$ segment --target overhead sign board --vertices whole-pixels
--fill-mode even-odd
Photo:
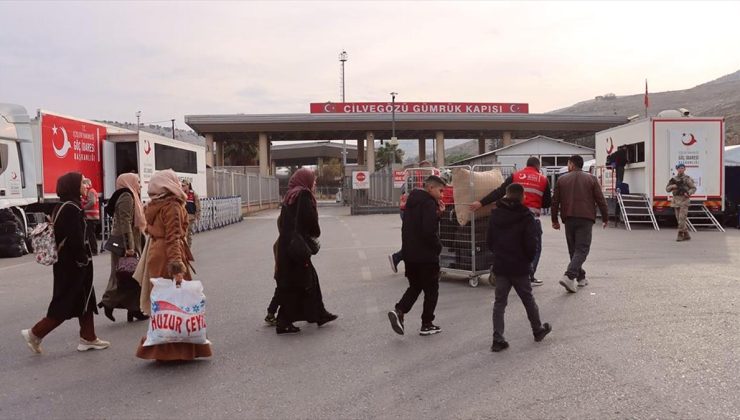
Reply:
[[[444,113],[467,114],[525,114],[529,112],[528,104],[524,103],[464,103],[442,102],[372,102],[350,103],[328,103],[310,103],[310,112],[320,114],[363,114],[400,113]]]

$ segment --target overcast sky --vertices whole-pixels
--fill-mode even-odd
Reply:
[[[651,92],[688,88],[740,69],[737,23],[740,2],[618,2],[538,2],[267,2],[5,2],[0,4],[0,101],[23,104],[32,114],[38,107],[84,118],[135,121],[135,111],[142,110],[144,122],[177,118],[180,128],[185,114],[308,112],[310,102],[339,101],[339,54],[344,48],[349,54],[346,71],[347,101],[386,101],[394,90],[400,101],[527,102],[534,113],[551,111],[604,93],[633,94],[642,92],[647,77]]]

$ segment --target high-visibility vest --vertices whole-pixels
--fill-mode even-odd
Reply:
[[[543,196],[548,184],[547,177],[542,174],[534,167],[528,167],[516,172],[512,176],[512,182],[522,185],[524,189],[524,206],[528,207],[534,214],[540,214],[543,202]]]
[[[100,209],[98,195],[97,191],[93,188],[89,188],[87,194],[82,197],[82,203],[83,207],[87,205],[88,201],[87,197],[88,197],[89,193],[93,193],[95,197],[95,203],[91,209],[85,210],[85,215],[86,219],[100,220]]]

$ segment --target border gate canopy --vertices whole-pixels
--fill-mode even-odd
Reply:
[[[503,132],[510,132],[514,138],[533,137],[540,134],[567,140],[584,137],[605,129],[628,123],[627,116],[589,116],[545,114],[499,113],[478,114],[474,113],[395,113],[395,136],[400,139],[423,139],[434,138],[438,132],[443,132],[445,138],[502,138]],[[393,115],[389,112],[379,113],[329,113],[299,114],[258,114],[185,115],[185,122],[200,135],[213,135],[214,140],[239,141],[258,139],[259,134],[265,134],[273,141],[365,139],[368,132],[373,132],[375,139],[387,139],[391,137]]]

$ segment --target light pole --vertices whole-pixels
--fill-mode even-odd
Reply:
[[[397,146],[398,144],[398,140],[395,133],[395,98],[398,93],[396,92],[391,92],[390,94],[392,98],[392,135],[390,140],[390,144],[393,146]],[[394,150],[393,160],[392,164],[396,163],[395,162],[395,152]]]
[[[141,111],[137,111],[135,115],[136,115],[137,121],[137,133],[139,132],[140,124]]]
[[[341,65],[341,95],[342,103],[346,102],[345,101],[345,64],[348,59],[348,55],[346,51],[342,51],[339,56],[339,58]],[[347,164],[347,154],[346,139],[343,139],[342,157],[343,169]]]

